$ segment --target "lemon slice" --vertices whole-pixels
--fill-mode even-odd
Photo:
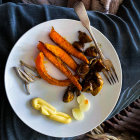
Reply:
[[[84,112],[89,110],[90,106],[90,102],[86,99],[80,103],[79,106],[80,110]]]
[[[83,112],[78,108],[74,108],[73,110],[72,108],[72,113],[74,118],[77,120],[83,120],[84,116]]]
[[[81,95],[77,97],[77,102],[80,104],[86,99],[84,95],[82,93]]]

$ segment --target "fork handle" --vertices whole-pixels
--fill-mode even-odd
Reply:
[[[96,40],[93,34],[90,26],[88,27],[89,28],[85,27],[88,31],[91,36],[92,39],[95,45],[97,52],[98,52],[101,59],[104,60],[105,58],[101,50],[98,45]]]
[[[102,60],[105,59],[105,58],[102,52],[101,51],[101,50],[98,46],[97,42],[92,32],[89,19],[84,5],[83,2],[79,1],[74,5],[74,9],[80,20],[83,25],[88,31],[91,36],[92,39],[95,45],[96,49],[99,54],[99,55]]]

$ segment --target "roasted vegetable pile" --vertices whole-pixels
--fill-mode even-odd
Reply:
[[[84,47],[85,47],[85,43],[88,43],[92,41],[90,37],[85,33],[80,31],[78,31],[78,41],[73,42],[73,44],[70,43],[58,33],[57,33],[53,27],[50,33],[49,32],[49,36],[53,42],[57,44],[58,45],[53,45],[39,41],[37,47],[40,52],[37,56],[35,62],[37,71],[40,76],[49,83],[54,85],[61,86],[68,86],[64,94],[63,99],[64,102],[69,102],[73,100],[74,99],[74,95],[75,93],[78,97],[80,95],[82,91],[90,93],[95,96],[96,95],[97,95],[102,88],[103,84],[103,80],[98,72],[101,72],[103,68],[104,69],[105,69],[104,64],[103,64],[101,59],[100,59],[95,47],[93,46],[90,47],[85,50]],[[62,80],[59,80],[54,78],[48,74],[44,64],[44,57],[45,57],[57,68],[69,79]],[[77,64],[75,60],[74,60],[72,56],[76,57],[82,61],[81,64]],[[72,74],[71,70],[75,72],[77,74],[75,75]]]

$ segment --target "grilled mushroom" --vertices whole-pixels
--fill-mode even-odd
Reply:
[[[101,59],[92,59],[94,60],[90,61],[91,62],[90,67],[91,69],[97,72],[101,72],[103,69],[107,69],[103,63]]]
[[[63,97],[63,101],[65,102],[69,102],[73,100],[74,98],[74,93],[71,91],[66,91]]]
[[[86,43],[91,42],[93,40],[84,32],[78,31],[79,35],[78,37],[80,42],[83,44]]]
[[[90,69],[89,70],[89,65],[84,63],[82,63],[78,66],[77,71],[77,73],[83,80],[84,78],[89,71]]]
[[[92,81],[90,80],[85,80],[85,82],[84,82],[82,91],[89,92],[91,92],[93,90],[92,85]]]
[[[95,47],[94,46],[90,46],[92,47],[87,48],[84,53],[85,55],[90,57],[94,57],[94,58],[98,56],[98,54]]]
[[[75,41],[72,45],[78,50],[82,52],[84,51],[84,46],[81,42],[77,41]]]
[[[71,86],[67,86],[69,87],[67,88],[65,94],[64,92],[63,101],[65,102],[69,102],[73,100],[74,98],[74,92],[73,85],[69,85]]]
[[[75,92],[76,96],[80,96],[81,95],[81,91],[76,88],[74,94]]]
[[[95,72],[97,73],[91,72],[86,76],[91,78],[86,79],[86,77],[83,81],[83,85],[82,83],[83,87],[83,91],[90,93],[94,96],[97,95],[102,88],[103,84],[103,81],[99,73]]]
[[[97,58],[90,58],[89,61],[90,66],[91,66],[95,65],[98,60]]]

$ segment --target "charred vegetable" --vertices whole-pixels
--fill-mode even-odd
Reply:
[[[93,90],[92,85],[92,79],[91,81],[89,80],[85,80],[83,86],[83,91],[88,92],[92,91]]]
[[[79,51],[83,52],[84,50],[84,45],[78,41],[75,41],[72,45]]]
[[[64,74],[71,80],[71,82],[75,84],[80,91],[82,88],[82,86],[81,86],[76,78],[72,73],[64,64],[61,60],[61,59],[58,58],[54,55],[48,50],[45,48],[44,43],[40,42],[39,43],[37,46],[38,50],[44,53],[42,55],[44,54],[47,59],[51,62]],[[41,69],[38,69],[38,73],[39,71]],[[38,63],[39,62],[35,63],[38,64]]]
[[[64,50],[70,54],[87,63],[89,63],[89,62],[85,55],[72,46],[71,44],[58,33],[57,33],[53,27],[52,28],[52,29],[49,35],[52,40],[57,44]]]
[[[44,56],[42,52],[40,52],[36,58],[35,62],[37,71],[38,73],[41,77],[41,78],[45,80],[49,83],[53,85],[62,86],[67,86],[71,84],[72,83],[69,79],[63,80],[58,80],[52,77],[48,74],[43,62],[44,60]]]
[[[91,61],[90,59],[90,65],[91,69],[97,72],[101,72],[103,69],[107,69],[103,63],[101,59],[94,59]]]
[[[94,72],[94,78],[93,78],[97,86],[100,87],[102,84],[103,86],[103,80],[101,76],[97,71],[95,74]]]
[[[88,74],[88,78],[87,79],[83,81],[83,91],[91,93],[93,96],[97,95],[102,88],[103,84],[103,81],[99,73],[95,72],[97,73],[92,72]]]
[[[62,49],[60,47],[45,43],[44,46],[45,48],[51,52],[56,56],[62,60],[66,65],[67,63],[67,67],[68,66],[74,71],[76,71],[77,67],[77,64],[73,58],[67,53]]]
[[[65,102],[69,102],[73,100],[74,98],[74,94],[75,86],[73,85],[69,85],[71,86],[67,86],[69,87],[67,88],[65,93],[63,97],[63,101]]]
[[[77,71],[77,73],[80,77],[81,78],[83,79],[87,73],[88,73],[90,69],[88,64],[82,63],[78,66]]]
[[[78,37],[80,42],[83,44],[86,43],[91,42],[93,40],[84,32],[78,31],[79,35]]]
[[[92,91],[91,92],[92,95],[95,96],[99,93],[102,88],[103,85],[100,86],[96,88]]]
[[[76,96],[80,96],[81,95],[81,91],[76,88],[74,94],[75,92]]]
[[[94,66],[98,60],[97,58],[90,58],[89,61],[90,67],[93,65]]]
[[[84,53],[86,56],[93,57],[97,57],[98,55],[98,54],[95,47],[94,46],[90,46],[92,47],[87,48]]]
[[[65,102],[69,102],[73,100],[74,98],[74,93],[71,91],[67,90],[64,95],[63,98],[64,103]]]

